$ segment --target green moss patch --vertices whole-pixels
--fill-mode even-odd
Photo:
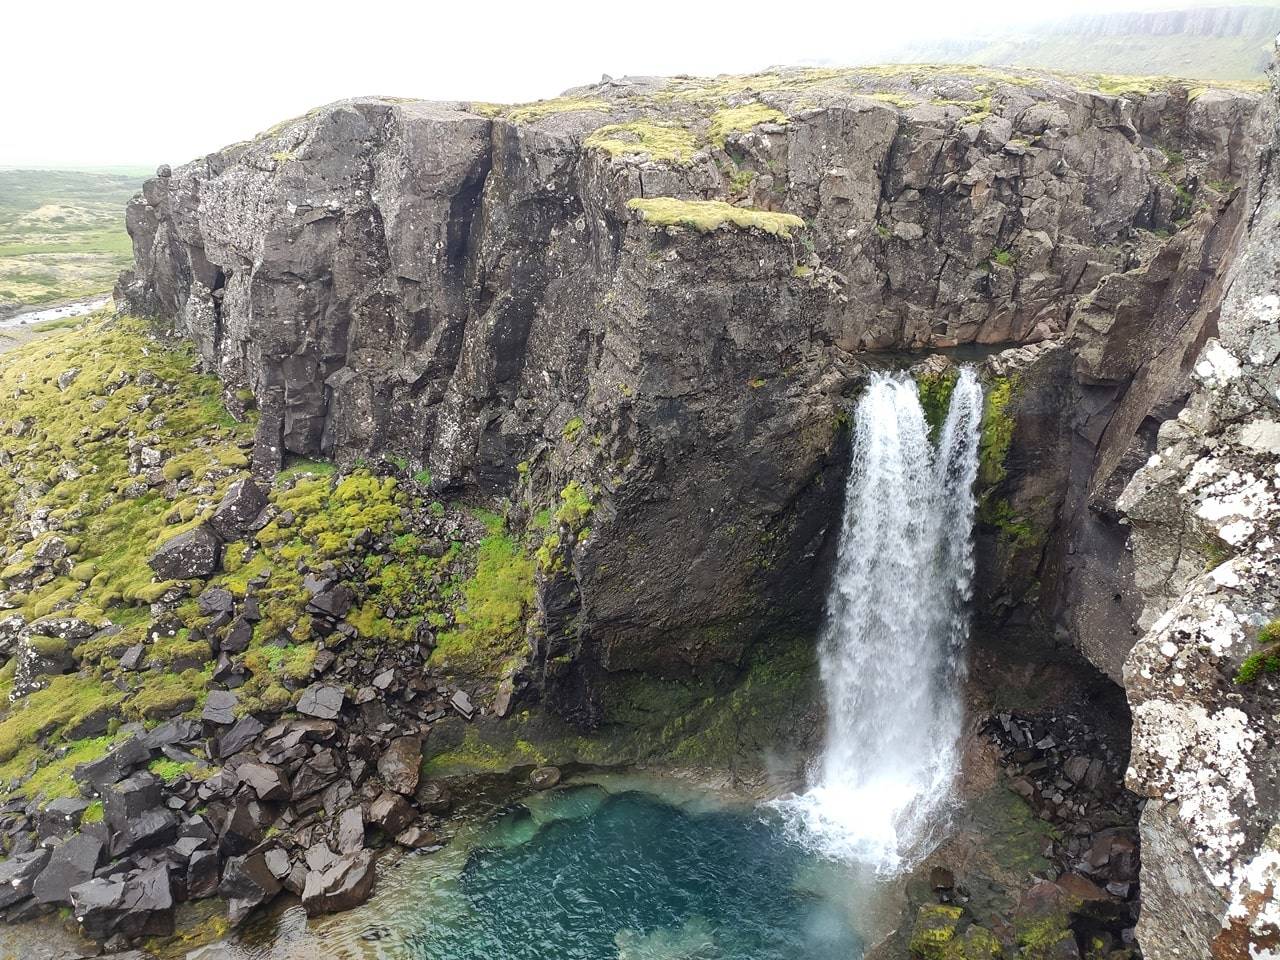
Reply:
[[[691,228],[700,233],[707,233],[727,226],[739,229],[757,229],[771,235],[789,239],[792,231],[805,227],[803,219],[795,215],[735,206],[721,201],[693,201],[670,198],[634,198],[628,201],[629,208],[639,213],[644,220],[654,226]]]
[[[697,149],[697,140],[692,132],[678,125],[647,122],[607,125],[596,130],[583,142],[586,147],[603,150],[613,156],[646,154],[653,161],[682,163],[689,160]]]
[[[787,116],[778,110],[757,102],[718,110],[711,117],[708,135],[712,142],[723,147],[729,134],[751,130],[755,126],[765,123],[786,124]]]

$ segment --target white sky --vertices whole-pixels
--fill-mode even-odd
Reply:
[[[1142,0],[1055,0],[1031,5],[1022,0],[860,0],[756,3],[752,0],[639,0],[563,0],[417,2],[256,0],[252,2],[10,0],[2,17],[5,50],[0,105],[0,166],[81,166],[185,162],[326,102],[364,94],[517,102],[553,96],[566,88],[595,81],[602,75],[745,72],[778,64],[865,63],[912,39],[1004,31],[1036,7],[1040,16],[1154,6]]]

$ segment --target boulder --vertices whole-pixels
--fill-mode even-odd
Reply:
[[[337,720],[346,697],[343,691],[340,687],[321,684],[314,684],[303,690],[296,708],[299,713],[322,720]]]
[[[159,580],[183,580],[209,577],[217,571],[221,562],[222,542],[212,530],[204,525],[200,525],[165,541],[147,561]]]
[[[218,891],[220,859],[216,851],[201,849],[191,852],[186,868],[185,885],[188,898],[194,900],[214,895]]]
[[[530,773],[529,782],[532,788],[540,791],[550,789],[556,786],[561,781],[561,771],[555,766],[544,766],[537,768]]]
[[[422,760],[422,739],[417,736],[402,736],[394,739],[379,759],[377,766],[379,774],[388,788],[402,795],[412,795],[417,788]]]
[[[239,765],[235,772],[242,782],[254,790],[260,800],[267,801],[284,801],[290,797],[290,786],[287,774],[277,767],[261,763],[252,762]]]
[[[367,901],[372,893],[376,879],[376,873],[372,851],[365,850],[353,855],[340,857],[325,869],[308,873],[302,895],[302,903],[309,917],[350,909]]]
[[[442,815],[448,812],[452,806],[452,796],[447,786],[441,781],[428,780],[420,783],[414,795],[416,804],[426,813],[436,815]]]
[[[228,900],[229,917],[233,925],[238,925],[257,907],[268,902],[278,894],[281,888],[280,882],[268,865],[265,853],[259,852],[254,854],[232,857],[226,863],[218,890],[218,895]]]
[[[266,496],[252,479],[245,478],[232,484],[209,521],[209,526],[223,540],[229,542],[241,539],[253,531],[254,523],[268,504]]]
[[[213,746],[214,755],[219,758],[231,756],[245,749],[252,744],[265,728],[261,721],[250,715],[241,717],[226,731],[215,739]]]
[[[69,889],[90,879],[99,865],[103,852],[103,844],[101,840],[82,832],[73,836],[52,850],[47,863],[32,884],[31,892],[36,902],[44,904],[71,904]]]
[[[365,834],[363,812],[359,806],[354,806],[343,811],[339,816],[335,837],[339,853],[344,854],[354,853],[363,848]]]
[[[46,849],[38,849],[28,853],[14,856],[0,862],[0,909],[6,908],[31,896],[33,883],[48,863],[51,853]]]
[[[70,888],[69,895],[73,915],[87,937],[100,942],[111,936],[115,929],[125,898],[125,883],[121,880],[110,880],[103,878],[92,878]]]
[[[235,691],[219,690],[213,690],[208,693],[201,719],[207,723],[222,725],[230,725],[236,721],[235,708],[238,702],[238,695]]]
[[[434,831],[414,825],[408,827],[395,836],[396,843],[409,849],[419,849],[438,846],[441,842],[439,837]]]
[[[389,791],[381,794],[369,808],[369,821],[387,834],[392,836],[401,832],[414,818],[413,808],[400,796]]]

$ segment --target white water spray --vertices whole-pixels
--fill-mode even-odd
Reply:
[[[859,402],[855,418],[853,459],[820,653],[828,717],[825,748],[807,793],[778,801],[791,830],[798,840],[829,856],[871,862],[880,872],[893,872],[914,861],[950,795],[957,767],[968,622],[967,608],[973,572],[972,531],[982,389],[967,367],[959,375],[937,443],[932,442],[913,381],[877,374]]]

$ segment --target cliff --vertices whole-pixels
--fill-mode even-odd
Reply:
[[[934,351],[982,360],[988,391],[980,477],[979,642],[1034,657],[1061,645],[1127,689],[1136,724],[1129,787],[1144,798],[1141,942],[1152,957],[1201,956],[1230,908],[1232,942],[1269,936],[1271,754],[1267,704],[1274,639],[1250,646],[1271,609],[1275,377],[1268,245],[1273,219],[1268,143],[1274,112],[1261,94],[1126,78],[1072,78],[970,67],[786,71],[740,78],[610,79],[523,107],[363,99],[335,104],[150,180],[127,211],[137,264],[116,291],[122,307],[165,320],[190,339],[232,411],[260,410],[251,459],[260,477],[299,457],[391,459],[449,498],[504,502],[535,553],[536,617],[499,674],[493,710],[536,699],[581,727],[606,720],[605,679],[640,674],[717,676],[815,625],[833,548],[849,403],[870,368],[908,365]],[[922,378],[945,389],[949,360],[933,360]],[[1248,653],[1260,651],[1254,683],[1234,683]]]
[[[347,464],[373,453],[402,456],[430,471],[434,487],[503,493],[533,512],[574,482],[591,503],[590,529],[564,530],[544,554],[540,591],[544,624],[523,677],[538,687],[565,687],[564,710],[587,721],[599,715],[585,683],[593,672],[638,668],[670,671],[734,661],[757,639],[811,625],[818,611],[842,466],[843,410],[867,363],[889,351],[980,345],[984,350],[1061,338],[1077,306],[1155,270],[1168,275],[1197,260],[1249,158],[1247,130],[1257,95],[1106,80],[1109,95],[1050,76],[971,69],[877,68],[793,71],[743,78],[605,81],[525,108],[362,100],[336,104],[151,180],[127,211],[138,266],[122,280],[117,299],[137,312],[171,318],[223,381],[232,406],[251,394],[262,413],[254,459],[268,473],[287,455],[327,455]],[[1130,357],[1110,360],[1122,377]]]

